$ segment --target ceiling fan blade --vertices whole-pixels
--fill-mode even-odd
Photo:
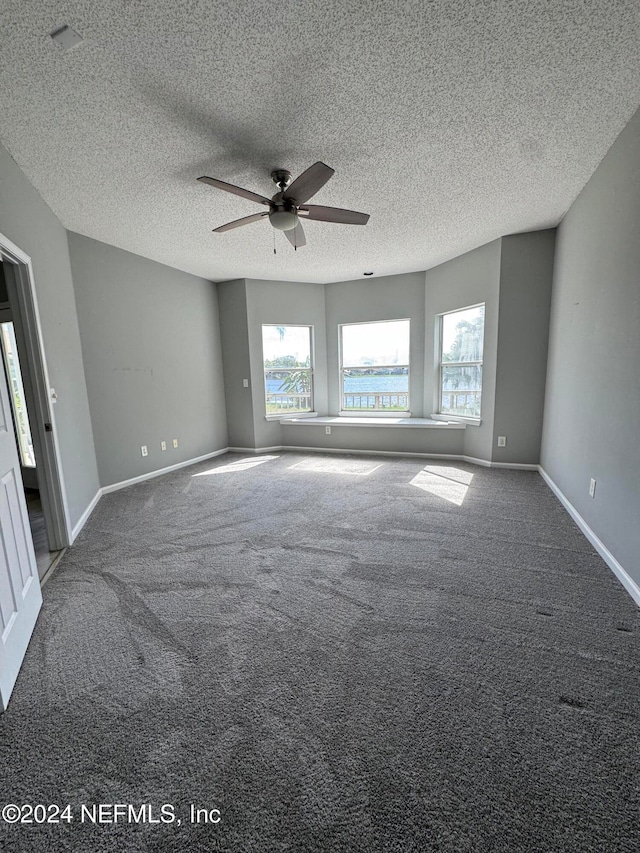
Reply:
[[[295,249],[306,245],[306,239],[304,231],[300,222],[299,221],[295,228],[284,232],[289,242],[293,245]]]
[[[292,199],[298,204],[302,204],[312,197],[315,193],[319,191],[333,175],[336,171],[319,161],[308,168],[300,175],[293,182],[284,192],[283,197],[286,200]]]
[[[371,215],[354,211],[332,207],[313,205],[305,205],[298,210],[299,215],[312,220],[355,225],[366,225]]]
[[[213,233],[222,233],[250,223],[255,222],[267,216],[269,212],[265,211],[248,216],[228,223],[217,228],[213,229]]]
[[[233,194],[261,204],[271,205],[271,200],[261,195],[245,189],[208,176],[200,176],[197,180]]]

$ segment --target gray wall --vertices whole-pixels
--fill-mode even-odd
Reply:
[[[325,434],[325,425],[282,425],[282,445],[289,447],[303,447],[334,449],[353,451],[374,451],[396,453],[414,453],[462,455],[464,451],[464,438],[466,430],[459,429],[415,428],[372,428],[342,425],[333,423],[331,436]]]
[[[426,280],[425,361],[425,412],[427,416],[436,411],[438,396],[438,366],[436,325],[438,314],[484,302],[486,306],[483,366],[483,381],[481,415],[481,425],[468,425],[465,431],[464,448],[465,455],[491,461],[493,437],[500,281],[501,243],[499,239],[427,271],[425,275]]]
[[[253,403],[251,384],[251,369],[248,328],[246,283],[244,279],[218,283],[217,288],[219,300],[220,326],[228,432],[228,444],[232,447],[255,448],[255,438]],[[249,386],[244,388],[243,379],[249,380]]]
[[[103,487],[219,450],[227,446],[227,428],[216,286],[207,281],[108,245],[70,232],[68,238],[100,480]],[[139,446],[147,444],[149,455],[142,458]],[[160,441],[167,441],[167,451],[161,452]],[[171,439],[178,438],[179,448],[173,449]]]
[[[327,284],[325,289],[327,336],[328,399],[328,413],[336,416],[340,407],[338,345],[340,324],[400,319],[410,319],[410,360],[411,364],[409,388],[410,406],[413,416],[422,417],[424,384],[423,380],[424,348],[424,273],[410,273],[410,274],[363,279]]]
[[[503,237],[501,248],[498,336],[492,461],[533,464],[539,464],[546,376],[549,320],[556,229],[549,229]],[[507,436],[506,447],[497,447],[497,435]]]
[[[304,283],[247,280],[247,305],[255,442],[257,447],[277,446],[282,443],[281,427],[279,421],[266,421],[265,416],[265,398],[262,341],[262,324],[295,325],[309,325],[313,327],[314,350],[314,409],[320,414],[327,414],[327,377],[324,285]]]
[[[326,414],[327,400],[326,337],[325,325],[324,286],[316,284],[255,280],[247,279],[220,283],[218,287],[220,298],[220,317],[230,446],[250,448],[277,446],[282,444],[281,426],[278,420],[268,421],[265,416],[265,398],[262,344],[262,324],[295,325],[309,325],[313,327],[314,349],[314,405],[317,413]],[[243,379],[249,379],[249,388],[243,388]]]
[[[558,229],[552,301],[547,382],[541,458],[543,468],[627,572],[640,584],[640,111],[625,128],[570,209]],[[597,479],[596,499],[588,498],[589,478]]]
[[[538,464],[546,366],[549,309],[555,230],[509,235],[425,272],[320,285],[250,280],[220,284],[222,335],[231,446],[247,447],[296,446],[354,450],[456,454],[505,463]],[[261,324],[312,324],[315,335],[315,408],[319,415],[336,415],[339,410],[339,324],[407,318],[411,320],[410,406],[413,416],[428,417],[436,410],[438,391],[436,326],[438,314],[483,302],[486,306],[482,422],[463,431],[379,429],[334,426],[331,436],[325,436],[324,427],[282,425],[265,420]],[[497,431],[507,435],[507,448],[496,450]],[[250,377],[251,390],[242,388],[242,378]]]
[[[76,309],[66,234],[65,229],[32,186],[4,148],[0,147],[0,232],[31,257],[45,353],[51,385],[57,390],[58,401],[54,408],[60,460],[72,528],[96,494],[99,483]]]

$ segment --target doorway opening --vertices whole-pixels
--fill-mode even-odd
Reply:
[[[55,393],[49,386],[40,337],[39,320],[28,259],[23,259],[0,241],[0,358],[6,379],[24,493],[40,582],[46,581],[58,562],[69,542],[67,515],[55,440],[51,405],[55,400]]]

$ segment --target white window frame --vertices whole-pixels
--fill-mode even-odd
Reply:
[[[482,302],[440,313],[437,318],[438,352],[438,370],[437,417],[453,421],[460,421],[475,424],[480,424],[484,394],[484,360],[456,362],[443,362],[442,358],[443,352],[443,327],[444,317],[476,308],[484,307],[486,320],[486,303]],[[482,370],[482,382],[480,390],[480,415],[475,417],[446,412],[442,412],[443,382],[442,370],[443,366],[452,367],[460,367],[479,366]],[[484,341],[485,323],[483,323],[483,355],[484,353]]]
[[[264,327],[299,328],[309,329],[310,357],[310,368],[304,368],[297,367],[291,368],[283,368],[265,367],[264,350],[262,353],[263,375],[264,409],[266,420],[280,420],[288,418],[316,417],[314,388],[315,372],[314,367],[315,361],[314,328],[311,324],[279,323],[261,323],[261,346],[263,342],[262,331]],[[304,411],[273,413],[267,412],[267,398],[266,373],[276,371],[281,372],[291,372],[303,370],[308,370],[310,374],[310,409]]]
[[[411,351],[411,319],[407,317],[400,317],[381,320],[370,320],[339,324],[338,329],[339,359],[339,373],[340,415],[351,417],[404,417],[411,416],[410,405]],[[407,367],[407,408],[402,410],[389,410],[365,408],[358,409],[352,408],[345,408],[344,399],[344,370],[366,369],[366,365],[346,366],[343,363],[343,328],[361,325],[378,325],[392,322],[409,322],[409,363],[405,365],[372,365],[376,368],[384,368]]]

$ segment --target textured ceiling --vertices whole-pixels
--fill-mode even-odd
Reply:
[[[366,269],[378,275],[425,269],[504,234],[556,225],[640,102],[640,2],[607,0],[357,0],[281,0],[277,3],[240,0],[0,0],[0,139],[66,228],[214,280],[245,277],[324,282],[360,277]],[[275,190],[268,173],[275,167],[288,168],[295,176],[317,159],[328,163],[337,173],[312,201],[371,213],[367,227],[306,222],[307,246],[295,252],[281,233],[276,233],[277,255],[273,254],[273,229],[265,221],[223,234],[211,234],[211,228],[262,209],[251,202],[198,183],[196,177],[207,174],[270,196]],[[63,52],[47,35],[67,23],[85,37],[82,44]]]

